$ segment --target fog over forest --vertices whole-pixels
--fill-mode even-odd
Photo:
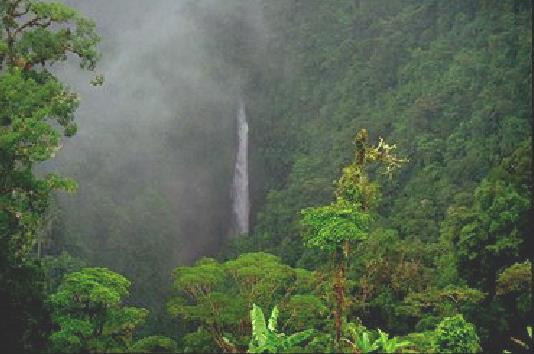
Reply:
[[[231,216],[230,195],[234,148],[234,125],[237,108],[237,97],[235,89],[213,81],[206,73],[206,67],[211,59],[206,52],[202,32],[193,19],[183,15],[184,1],[161,1],[153,2],[139,1],[76,1],[68,3],[95,19],[103,40],[100,48],[104,54],[97,70],[105,76],[105,84],[101,89],[88,85],[91,76],[78,70],[75,63],[59,71],[60,75],[81,94],[82,102],[78,111],[79,133],[64,144],[65,148],[51,164],[66,175],[75,178],[79,184],[78,194],[61,196],[60,203],[65,225],[72,225],[76,228],[65,230],[79,235],[82,248],[100,261],[107,259],[101,255],[132,241],[140,247],[156,248],[171,265],[215,252],[222,238],[228,236]],[[99,238],[111,235],[116,240],[99,242]],[[162,243],[151,243],[149,238],[158,235]],[[166,210],[154,214],[154,208]],[[125,270],[136,265],[129,264]]]
[[[0,343],[22,353],[59,352],[358,352],[495,352],[522,353],[532,349],[532,159],[532,1],[519,0],[0,0],[0,315],[9,320],[0,324]]]
[[[69,1],[65,2],[95,20],[102,39],[100,46],[103,55],[96,72],[104,75],[105,83],[101,88],[88,85],[94,74],[80,71],[75,60],[57,70],[58,75],[81,95],[81,104],[77,112],[78,134],[64,142],[64,148],[45,166],[75,179],[80,187],[75,194],[61,193],[58,197],[58,213],[52,217],[54,234],[69,236],[62,247],[97,264],[105,265],[136,280],[134,294],[153,292],[163,294],[170,277],[170,271],[178,264],[187,264],[202,256],[216,254],[225,239],[232,236],[231,188],[236,145],[235,128],[240,82],[239,68],[209,55],[203,29],[196,19],[185,13],[186,1]],[[228,16],[227,9],[221,1],[207,3],[211,16]],[[210,72],[218,66],[224,69],[226,80],[216,82]],[[256,15],[242,18],[251,26],[262,32]],[[139,257],[152,259],[148,264],[137,261]]]

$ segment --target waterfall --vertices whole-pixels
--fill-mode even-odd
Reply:
[[[248,234],[249,230],[249,191],[248,168],[248,125],[246,119],[245,106],[242,99],[239,99],[239,106],[237,116],[238,149],[236,158],[233,185],[233,202],[234,224],[234,229],[237,234]]]

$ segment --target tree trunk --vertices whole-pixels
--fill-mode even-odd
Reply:
[[[336,265],[334,283],[333,289],[335,294],[336,306],[334,314],[335,316],[335,323],[336,337],[335,341],[337,347],[339,347],[341,338],[344,306],[345,279],[345,270],[344,261],[343,250],[338,249],[336,252]]]
[[[216,325],[212,325],[211,327],[212,335],[213,338],[218,347],[225,353],[237,353],[238,351],[236,347],[231,343],[224,340],[224,336],[221,329]]]

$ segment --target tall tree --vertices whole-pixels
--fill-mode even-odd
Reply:
[[[336,200],[329,205],[309,208],[302,210],[302,222],[305,227],[304,236],[306,243],[309,247],[317,247],[332,253],[334,278],[333,290],[336,304],[334,312],[336,335],[336,343],[340,343],[345,303],[346,271],[346,260],[350,252],[351,242],[364,240],[367,236],[372,218],[370,209],[376,204],[378,187],[376,183],[371,181],[367,174],[367,164],[374,162],[382,163],[385,168],[383,172],[389,175],[406,160],[391,154],[395,147],[387,144],[381,139],[376,146],[369,146],[368,141],[368,133],[366,129],[362,129],[357,134],[354,141],[356,146],[354,159],[351,164],[343,168],[342,175],[337,183],[335,194]]]
[[[30,0],[1,0],[0,5],[0,296],[3,320],[0,329],[1,345],[22,351],[39,350],[42,336],[35,320],[44,310],[42,303],[43,284],[39,266],[32,258],[32,251],[36,242],[36,234],[47,206],[50,193],[59,189],[71,191],[76,187],[74,182],[51,173],[44,177],[37,177],[32,170],[35,164],[53,158],[61,146],[61,129],[66,136],[72,136],[76,131],[74,113],[79,103],[78,95],[64,86],[49,70],[51,64],[67,60],[70,53],[80,58],[80,66],[85,69],[93,69],[99,56],[96,47],[99,40],[94,23],[67,6],[58,3]]]
[[[53,319],[58,328],[50,337],[51,349],[58,352],[94,352],[127,351],[133,344],[133,331],[144,322],[149,313],[145,308],[127,307],[122,306],[123,299],[129,294],[130,281],[121,275],[104,268],[85,268],[77,272],[68,274],[64,279],[57,292],[49,297],[53,310]]]

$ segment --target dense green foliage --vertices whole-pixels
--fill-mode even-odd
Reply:
[[[130,349],[133,353],[173,353],[177,352],[177,347],[175,341],[169,338],[160,336],[149,336],[141,339],[134,343]]]
[[[92,68],[97,58],[96,44],[99,39],[95,32],[94,23],[78,14],[75,10],[61,4],[29,0],[20,1],[4,0],[0,2],[0,240],[0,295],[3,319],[0,329],[2,346],[19,351],[36,351],[43,350],[48,327],[47,312],[44,303],[44,280],[40,265],[31,257],[48,203],[50,193],[55,190],[71,191],[76,187],[74,182],[56,175],[36,176],[32,169],[37,163],[51,159],[61,146],[60,142],[61,130],[67,137],[77,132],[73,117],[79,101],[77,94],[66,87],[49,71],[50,64],[66,60],[69,54],[78,56],[82,68]]]
[[[194,266],[179,267],[173,272],[175,293],[167,305],[171,315],[190,321],[193,325],[192,332],[187,335],[188,347],[197,345],[200,340],[209,343],[210,350],[234,351],[238,349],[245,350],[251,337],[249,311],[255,304],[267,308],[279,305],[284,313],[291,314],[283,317],[284,323],[282,330],[302,330],[311,323],[306,320],[310,318],[318,325],[322,323],[320,317],[325,316],[325,305],[314,291],[321,281],[314,273],[303,269],[295,269],[281,263],[279,257],[264,253],[249,253],[240,255],[237,259],[221,263],[209,258],[200,259]]]
[[[51,336],[51,350],[58,352],[105,352],[121,350],[126,351],[132,344],[132,333],[134,329],[143,323],[148,313],[147,309],[132,307],[123,307],[122,302],[128,294],[130,282],[125,278],[104,268],[85,268],[80,271],[68,274],[64,279],[57,292],[50,297],[50,302],[53,309],[53,320],[58,328]]]
[[[266,324],[265,317],[261,308],[253,304],[252,310],[250,312],[250,316],[252,327],[252,337],[247,352],[254,353],[276,353],[302,349],[298,345],[307,340],[313,333],[315,329],[310,329],[287,336],[283,333],[277,333],[278,309],[275,305],[273,309],[267,325]]]
[[[231,239],[216,258],[200,258],[191,265],[173,264],[177,251],[169,248],[175,211],[167,210],[164,198],[138,179],[138,194],[125,206],[89,185],[84,200],[98,209],[100,202],[118,206],[105,224],[83,216],[56,232],[57,256],[41,257],[40,236],[46,228],[52,191],[73,191],[77,183],[54,174],[40,175],[33,170],[41,162],[52,159],[61,146],[61,138],[76,133],[74,114],[80,99],[50,71],[50,64],[78,56],[82,68],[93,69],[98,57],[95,24],[65,5],[35,0],[0,0],[0,298],[2,307],[1,344],[20,352],[64,351],[73,352],[244,352],[441,352],[520,351],[532,345],[532,263],[528,260],[532,225],[532,3],[525,0],[418,1],[414,0],[280,1],[225,1],[223,11],[210,0],[194,1],[183,8],[203,33],[208,54],[202,75],[244,98],[249,116],[251,149],[252,233]],[[141,338],[138,332],[149,316],[148,309],[125,305],[132,285],[138,302],[167,309],[156,313],[149,332],[169,331],[168,322],[178,323],[174,339],[157,335]],[[198,100],[179,108],[190,126],[170,137],[180,141],[194,128]],[[124,245],[116,230],[128,229],[132,214],[142,214],[143,228],[131,231],[131,241]],[[66,253],[81,239],[99,244],[74,258]],[[225,165],[227,155],[207,157],[204,164]],[[99,265],[108,263],[135,280],[133,284],[125,277]],[[168,271],[177,266],[172,275],[172,293],[169,299]],[[255,21],[242,19],[251,13],[259,14]],[[267,321],[261,309],[274,309]],[[103,77],[98,76],[91,84],[103,85]],[[206,221],[211,214],[197,216]]]
[[[50,348],[52,352],[125,352],[130,351],[139,352],[160,350],[172,352],[176,347],[176,343],[169,338],[158,336],[146,337],[134,342],[134,331],[144,323],[149,311],[143,308],[123,306],[123,302],[128,295],[131,282],[124,277],[105,268],[84,268],[79,271],[67,274],[56,292],[48,297],[52,310],[52,318],[56,328],[50,337]]]
[[[342,324],[344,319],[346,282],[345,276],[346,260],[351,248],[351,243],[366,240],[372,219],[371,210],[376,203],[377,189],[376,183],[370,182],[366,169],[366,165],[373,162],[380,162],[384,164],[386,173],[390,175],[393,170],[401,166],[406,160],[398,158],[390,152],[396,147],[390,146],[381,139],[376,147],[368,144],[368,132],[363,128],[356,135],[354,142],[356,148],[354,160],[349,166],[343,168],[342,175],[336,185],[336,201],[327,206],[308,208],[301,211],[303,215],[302,224],[305,229],[304,240],[309,247],[315,247],[332,252],[335,264],[334,275],[334,295],[336,299],[336,307],[334,311],[336,326],[336,341],[338,345],[341,338]]]
[[[442,320],[437,327],[434,335],[433,348],[436,352],[443,353],[475,353],[480,351],[479,340],[473,325],[465,321],[461,315],[457,315],[452,317],[447,317]]]
[[[524,329],[531,315],[531,284],[519,278],[527,269],[508,268],[527,259],[532,175],[532,102],[531,97],[532,9],[529,1],[361,1],[334,2],[314,1],[264,2],[264,21],[271,34],[249,58],[245,70],[250,79],[246,98],[251,122],[252,160],[256,182],[258,212],[250,239],[235,241],[229,252],[258,249],[279,255],[287,264],[323,271],[329,269],[328,258],[303,246],[299,210],[310,207],[317,208],[316,222],[334,215],[327,205],[335,188],[331,182],[351,157],[350,137],[363,126],[369,130],[372,140],[379,135],[397,144],[399,154],[410,159],[395,179],[382,178],[372,167],[368,173],[380,184],[375,220],[366,239],[352,251],[347,271],[348,318],[359,317],[367,326],[381,328],[396,335],[433,330],[444,317],[462,313],[467,320],[475,324],[484,349],[517,348],[511,337],[525,338]],[[504,279],[511,279],[517,276],[517,291],[504,292]],[[255,66],[257,56],[270,58]]]

